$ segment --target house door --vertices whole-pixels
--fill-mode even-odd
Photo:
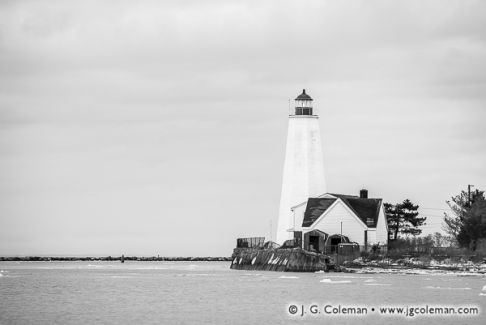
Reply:
[[[309,246],[311,250],[313,250],[320,251],[319,242],[319,236],[311,236],[313,235],[309,236]]]
[[[332,253],[336,253],[338,245],[342,242],[342,238],[339,236],[333,236],[330,238],[331,252]]]

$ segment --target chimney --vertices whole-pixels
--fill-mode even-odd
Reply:
[[[361,189],[360,192],[360,198],[364,198],[367,199],[368,197],[368,190],[364,189]]]

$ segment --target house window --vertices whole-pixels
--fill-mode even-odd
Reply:
[[[367,226],[373,226],[374,225],[374,221],[373,218],[367,218]]]

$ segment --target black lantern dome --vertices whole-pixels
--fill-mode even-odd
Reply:
[[[306,91],[304,88],[302,92],[297,98],[294,99],[297,101],[302,100],[306,100],[310,101],[314,100],[307,94],[306,95]]]

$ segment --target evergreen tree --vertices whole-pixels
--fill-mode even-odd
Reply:
[[[385,209],[385,213],[387,217],[388,227],[391,234],[393,234],[393,240],[397,239],[399,234],[407,235],[411,235],[415,236],[421,234],[422,230],[418,227],[425,225],[426,217],[419,217],[418,206],[413,204],[408,198],[401,203],[398,203],[394,205],[389,203],[384,203]]]
[[[444,220],[444,230],[454,237],[461,247],[468,248],[475,251],[479,240],[486,238],[486,199],[483,191],[476,190],[475,192],[470,194],[463,190],[459,195],[452,197],[452,201],[446,201],[452,211],[452,214],[445,213]]]

